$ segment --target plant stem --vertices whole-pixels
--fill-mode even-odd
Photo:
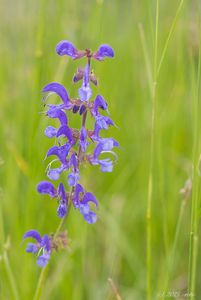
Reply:
[[[157,78],[160,72],[161,67],[163,63],[165,56],[170,40],[175,28],[179,15],[183,6],[184,0],[181,0],[177,10],[171,26],[169,33],[164,46],[160,60],[158,65],[157,72]]]
[[[159,6],[159,0],[157,0],[156,5],[156,11],[155,30],[154,53],[154,67],[153,72],[154,76],[153,77],[152,97],[152,104],[151,131],[151,135],[150,158],[150,164],[149,177],[148,184],[147,207],[146,217],[147,221],[147,242],[146,246],[147,254],[146,262],[147,268],[147,300],[151,300],[152,296],[151,297],[152,292],[151,287],[151,250],[152,222],[152,209],[153,187],[153,177],[154,169],[153,171],[154,159],[155,140],[156,106],[156,83],[157,85],[156,78],[157,63],[157,59],[158,33],[158,28]]]
[[[201,24],[199,11],[197,17],[197,26],[199,37],[199,58],[197,74],[197,79],[196,83],[193,82],[195,86],[194,87],[195,92],[193,96],[193,137],[194,141],[193,154],[193,175],[192,186],[193,186],[192,195],[191,221],[190,240],[189,258],[188,281],[188,287],[189,297],[191,300],[195,299],[196,276],[197,266],[198,241],[198,230],[199,214],[198,210],[199,204],[198,202],[199,198],[199,179],[198,175],[199,153],[199,120],[198,116],[199,106],[200,79],[201,74],[201,33],[200,28]],[[198,0],[197,2],[197,12],[199,8],[200,9]]]
[[[15,300],[19,300],[18,290],[17,289],[14,276],[10,265],[9,259],[7,253],[6,249],[5,251],[4,249],[3,258],[4,262],[6,271],[10,282],[11,288],[13,295],[13,296]]]

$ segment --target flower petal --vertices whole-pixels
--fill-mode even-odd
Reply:
[[[41,241],[42,240],[40,235],[38,231],[34,230],[30,230],[28,231],[24,234],[23,239],[29,238],[33,238],[38,242],[40,243]]]
[[[45,234],[42,239],[41,245],[48,253],[51,249],[51,245],[49,236],[46,234]]]
[[[48,126],[45,130],[45,136],[48,136],[46,137],[51,138],[57,135],[57,129],[56,128],[52,126]]]
[[[70,173],[68,176],[68,184],[71,186],[75,186],[80,179],[79,173],[75,172],[77,173],[72,172],[74,173]]]
[[[95,213],[91,211],[87,214],[83,214],[84,218],[87,222],[87,223],[92,224],[93,224],[97,221],[97,217],[96,213]]]
[[[37,261],[37,265],[40,267],[45,267],[49,261],[50,257],[50,254],[48,253],[44,253],[46,254],[42,254],[42,255],[38,257]]]
[[[47,111],[47,115],[51,118],[58,118],[60,121],[61,125],[66,125],[68,124],[68,120],[66,115],[62,110],[57,108],[57,106],[50,106],[49,110]]]
[[[56,190],[53,185],[53,184],[47,181],[43,181],[39,183],[37,187],[37,191],[42,194],[47,194],[51,197],[55,197],[56,195]]]
[[[107,102],[105,100],[101,95],[97,95],[97,96],[94,102],[94,110],[96,113],[96,114],[98,113],[98,109],[99,107],[104,110],[107,110],[108,108]]]
[[[75,172],[77,170],[78,166],[78,160],[77,155],[74,154],[76,153],[72,153],[71,157],[70,158],[69,165],[72,166],[73,166]]]
[[[94,58],[101,61],[105,59],[103,58],[106,57],[113,58],[114,56],[114,52],[111,46],[110,46],[106,44],[101,44],[98,50],[98,51],[93,54],[93,58]]]
[[[64,201],[62,202],[67,202],[66,191],[65,193],[64,185],[61,183],[60,182],[58,189],[58,196]]]
[[[78,183],[75,187],[75,190],[73,198],[73,205],[76,207],[74,208],[79,208],[80,204],[80,193],[84,193],[84,188],[79,184]]]
[[[104,159],[106,160],[100,160],[98,161],[101,167],[101,171],[104,172],[112,172],[113,168],[113,162],[110,160]]]
[[[81,203],[84,204],[88,204],[88,202],[92,202],[97,206],[98,206],[98,202],[93,194],[89,192],[85,193],[85,194]]]
[[[85,127],[83,126],[80,132],[80,140],[79,144],[81,148],[82,152],[85,152],[87,148],[90,143],[86,141],[87,137],[87,131]]]
[[[65,216],[67,212],[67,207],[66,203],[63,203],[61,202],[58,207],[57,212],[58,217],[61,218],[65,217]]]
[[[60,160],[61,162],[65,164],[66,162],[66,158],[71,147],[72,146],[68,143],[65,144],[59,147],[58,146],[54,146],[49,149],[46,155],[48,157],[52,155],[56,155]]]
[[[61,56],[66,55],[67,55],[73,58],[74,59],[76,58],[77,54],[77,50],[75,46],[70,42],[66,40],[63,40],[61,41],[57,44],[56,49],[57,54]]]
[[[48,84],[43,88],[43,92],[52,92],[57,94],[62,100],[64,104],[68,105],[70,102],[70,100],[67,92],[64,86],[56,82],[51,82],[53,83]]]
[[[92,94],[92,91],[90,87],[88,86],[90,85],[86,86],[83,85],[78,91],[79,96],[81,101],[87,101],[91,98]]]
[[[48,178],[52,180],[58,180],[60,176],[61,172],[62,174],[63,169],[59,168],[54,168],[56,169],[49,169],[47,173]]]
[[[38,252],[38,248],[36,244],[32,243],[28,243],[27,245],[26,252],[29,253],[34,253],[34,254]]]
[[[74,141],[71,130],[67,125],[63,125],[65,126],[61,126],[58,131],[56,136],[59,137],[62,135],[66,136],[68,138],[69,142],[70,142]]]

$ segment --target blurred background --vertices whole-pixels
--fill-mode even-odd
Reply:
[[[101,173],[97,167],[90,167],[82,170],[82,183],[97,196],[100,203],[99,220],[95,225],[88,225],[77,211],[72,209],[65,227],[68,231],[69,245],[68,249],[52,255],[47,278],[42,294],[42,299],[101,300],[117,299],[108,278],[112,278],[123,300],[146,299],[146,216],[150,153],[151,119],[152,103],[150,91],[150,77],[153,69],[154,53],[154,30],[156,1],[144,0],[140,1],[100,0],[93,1],[69,0],[25,0],[1,0],[0,21],[0,186],[0,299],[32,299],[35,291],[40,272],[35,258],[25,252],[25,243],[22,244],[22,236],[28,229],[37,229],[41,234],[54,232],[59,222],[56,215],[57,203],[36,193],[36,186],[39,181],[46,179],[45,170],[48,162],[43,160],[48,149],[53,143],[44,136],[44,128],[51,122],[40,112],[44,111],[41,92],[44,85],[53,81],[57,81],[65,85],[70,95],[76,98],[79,85],[72,85],[72,77],[78,65],[83,66],[84,60],[74,62],[67,57],[58,57],[55,52],[55,46],[61,39],[67,39],[80,49],[90,48],[95,51],[101,43],[109,43],[115,51],[115,58],[104,62],[93,62],[92,67],[99,80],[99,86],[94,89],[94,94],[99,93],[108,101],[111,117],[119,128],[111,128],[108,134],[118,140],[121,146],[118,152],[119,160],[112,173]],[[163,291],[175,291],[180,293],[177,299],[185,299],[183,295],[187,288],[190,226],[191,212],[191,191],[193,134],[193,117],[192,102],[195,92],[195,77],[199,53],[199,41],[196,26],[196,8],[191,1],[184,1],[175,24],[160,71],[157,83],[156,136],[154,150],[152,224],[152,299],[163,299]],[[180,1],[159,1],[158,63],[159,62]],[[196,295],[201,294],[201,273],[199,267],[196,278],[197,286]],[[200,246],[198,252],[198,267],[201,262]],[[80,122],[78,115],[73,122],[79,126]],[[171,294],[165,299],[175,299]],[[56,101],[56,97],[52,97],[52,103]]]

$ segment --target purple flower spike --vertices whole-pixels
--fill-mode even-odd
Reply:
[[[93,54],[93,58],[97,59],[95,60],[103,61],[104,59],[104,57],[113,58],[114,56],[114,52],[111,46],[110,46],[106,44],[102,44],[99,48],[98,51]]]
[[[43,88],[43,92],[49,92],[56,93],[62,100],[65,105],[69,105],[70,101],[68,94],[64,86],[56,82],[51,82],[53,83],[48,84]]]
[[[29,238],[33,238],[34,239],[38,242],[40,243],[42,240],[40,235],[38,231],[34,230],[30,230],[28,231],[24,234],[23,239]]]
[[[52,196],[52,198],[56,196],[56,190],[53,185],[53,184],[47,181],[43,181],[39,183],[37,187],[37,191],[42,194],[48,194],[51,198]]]

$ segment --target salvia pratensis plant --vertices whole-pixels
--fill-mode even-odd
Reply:
[[[120,146],[114,138],[105,138],[101,137],[101,131],[115,125],[109,116],[108,105],[105,99],[101,95],[97,95],[93,101],[90,101],[92,94],[91,83],[97,86],[98,82],[93,72],[91,72],[91,64],[92,60],[102,61],[106,58],[113,58],[114,54],[113,50],[110,46],[105,44],[101,45],[95,53],[88,49],[84,50],[78,50],[70,41],[62,40],[56,47],[57,54],[61,56],[65,55],[69,56],[74,60],[85,58],[87,61],[84,69],[79,67],[73,78],[74,83],[82,81],[81,87],[78,88],[78,98],[71,98],[64,86],[56,82],[49,83],[43,89],[43,93],[48,94],[44,97],[47,102],[48,96],[53,93],[58,95],[62,102],[57,105],[47,104],[48,109],[45,114],[51,119],[58,119],[59,127],[48,126],[45,130],[45,137],[56,139],[56,145],[52,146],[47,152],[46,157],[56,157],[48,164],[46,174],[49,180],[40,182],[37,187],[37,191],[41,194],[46,194],[58,201],[57,214],[59,218],[64,218],[68,213],[70,206],[80,212],[86,222],[92,224],[96,222],[97,218],[96,210],[98,209],[98,202],[95,196],[84,188],[80,182],[81,178],[80,172],[82,164],[99,165],[102,172],[111,172],[117,157],[112,148]],[[41,236],[37,230],[30,230],[24,234],[24,239],[31,238],[35,240],[35,243],[28,243],[26,251],[37,255],[37,265],[43,267],[47,265],[53,250],[58,248],[57,242],[65,245],[65,236],[61,233],[53,234]],[[81,119],[81,124],[80,128],[71,128],[67,118],[70,113],[79,115]],[[88,114],[94,119],[94,126],[90,129],[86,127],[86,122]],[[66,178],[65,182],[60,182],[56,185],[51,181],[59,181],[61,173],[67,172]],[[92,152],[88,152],[88,148],[91,143],[94,147]],[[107,158],[102,157],[102,153],[106,153]],[[69,188],[65,188],[68,184]],[[55,163],[57,167],[54,167]]]

